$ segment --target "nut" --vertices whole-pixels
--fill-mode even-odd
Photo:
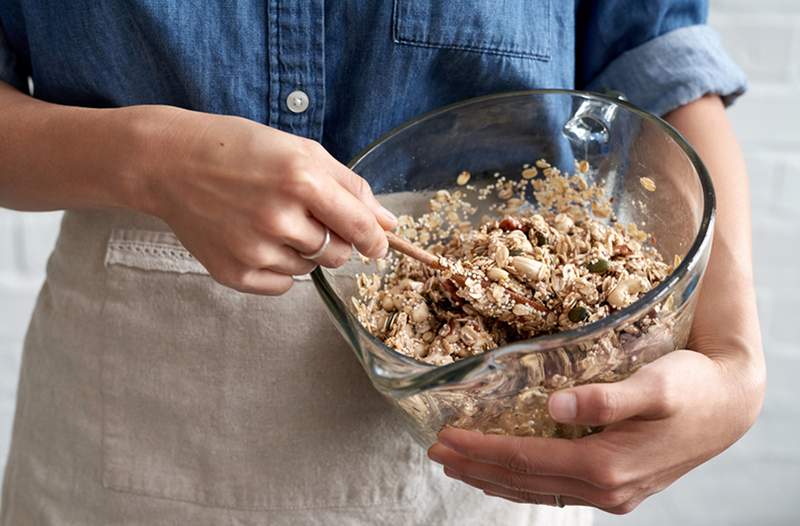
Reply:
[[[509,233],[507,237],[513,243],[513,247],[525,253],[533,253],[533,247],[531,243],[525,233],[520,230],[514,230]]]
[[[421,302],[415,305],[411,313],[411,318],[414,322],[419,323],[424,321],[429,317],[429,311],[426,302]]]
[[[518,219],[509,216],[505,216],[499,223],[499,228],[505,231],[521,230],[522,226]]]
[[[388,312],[395,310],[395,305],[393,299],[391,295],[387,293],[383,297],[381,304],[382,308]]]
[[[569,232],[574,226],[574,221],[567,215],[563,213],[559,213],[554,219],[554,225],[556,229],[560,232],[565,233]]]
[[[608,304],[617,309],[623,308],[631,304],[639,293],[646,288],[649,288],[649,284],[643,278],[636,276],[632,276],[620,281],[609,293],[607,300]]]
[[[456,181],[459,186],[463,186],[467,184],[470,180],[471,176],[470,172],[466,171],[462,171],[458,176]]]

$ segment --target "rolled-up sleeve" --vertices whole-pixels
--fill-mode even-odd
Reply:
[[[27,75],[21,69],[18,61],[7,40],[5,32],[0,22],[0,80],[4,81],[13,86],[23,91],[27,92]]]
[[[726,105],[732,104],[747,88],[746,76],[725,51],[715,31],[705,24],[708,10],[707,2],[695,0],[650,0],[644,2],[621,0],[609,0],[602,2],[592,2],[593,6],[580,14],[587,19],[577,27],[585,32],[577,59],[577,80],[579,87],[593,91],[615,90],[621,92],[633,103],[659,116],[708,94],[718,94]]]

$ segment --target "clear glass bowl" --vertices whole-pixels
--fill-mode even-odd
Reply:
[[[644,364],[687,344],[698,288],[707,263],[713,230],[714,196],[711,181],[701,161],[684,139],[668,123],[617,98],[566,90],[539,90],[500,94],[468,100],[431,112],[400,126],[372,144],[349,164],[351,168],[370,182],[384,204],[398,214],[421,214],[434,190],[456,188],[456,175],[463,170],[471,171],[476,186],[497,172],[517,177],[523,164],[544,158],[572,174],[576,160],[588,160],[594,168],[589,176],[613,198],[614,212],[620,221],[635,224],[655,237],[653,243],[669,263],[676,254],[682,261],[670,276],[631,305],[599,321],[572,330],[517,342],[444,366],[431,366],[400,354],[369,333],[357,320],[350,298],[356,293],[356,273],[376,271],[374,266],[355,259],[335,272],[320,268],[311,275],[335,325],[353,349],[376,389],[403,412],[413,435],[424,447],[432,444],[442,426],[451,425],[494,433],[578,437],[595,430],[554,423],[546,413],[547,394],[563,386],[623,379]],[[656,192],[646,191],[639,178],[648,177],[656,183]],[[642,331],[640,322],[646,317],[658,323]],[[492,201],[490,197],[474,217],[478,219]]]

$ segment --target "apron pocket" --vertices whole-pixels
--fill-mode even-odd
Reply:
[[[403,508],[412,506],[423,479],[424,453],[403,430],[400,417],[374,390],[349,349],[331,325],[310,281],[299,281],[286,296],[266,297],[238,293],[216,283],[171,233],[115,229],[108,242],[106,254],[106,298],[101,321],[107,336],[102,358],[103,423],[103,485],[109,488],[150,496],[243,510],[278,510],[364,507]]]

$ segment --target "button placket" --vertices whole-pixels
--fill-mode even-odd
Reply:
[[[280,129],[295,134],[319,140],[322,135],[322,122],[324,111],[324,10],[322,0],[312,0],[307,2],[271,2],[270,7],[274,10],[276,23],[275,46],[277,57],[277,66],[271,74],[277,77],[278,99],[273,99],[272,104],[277,106],[276,124]]]

